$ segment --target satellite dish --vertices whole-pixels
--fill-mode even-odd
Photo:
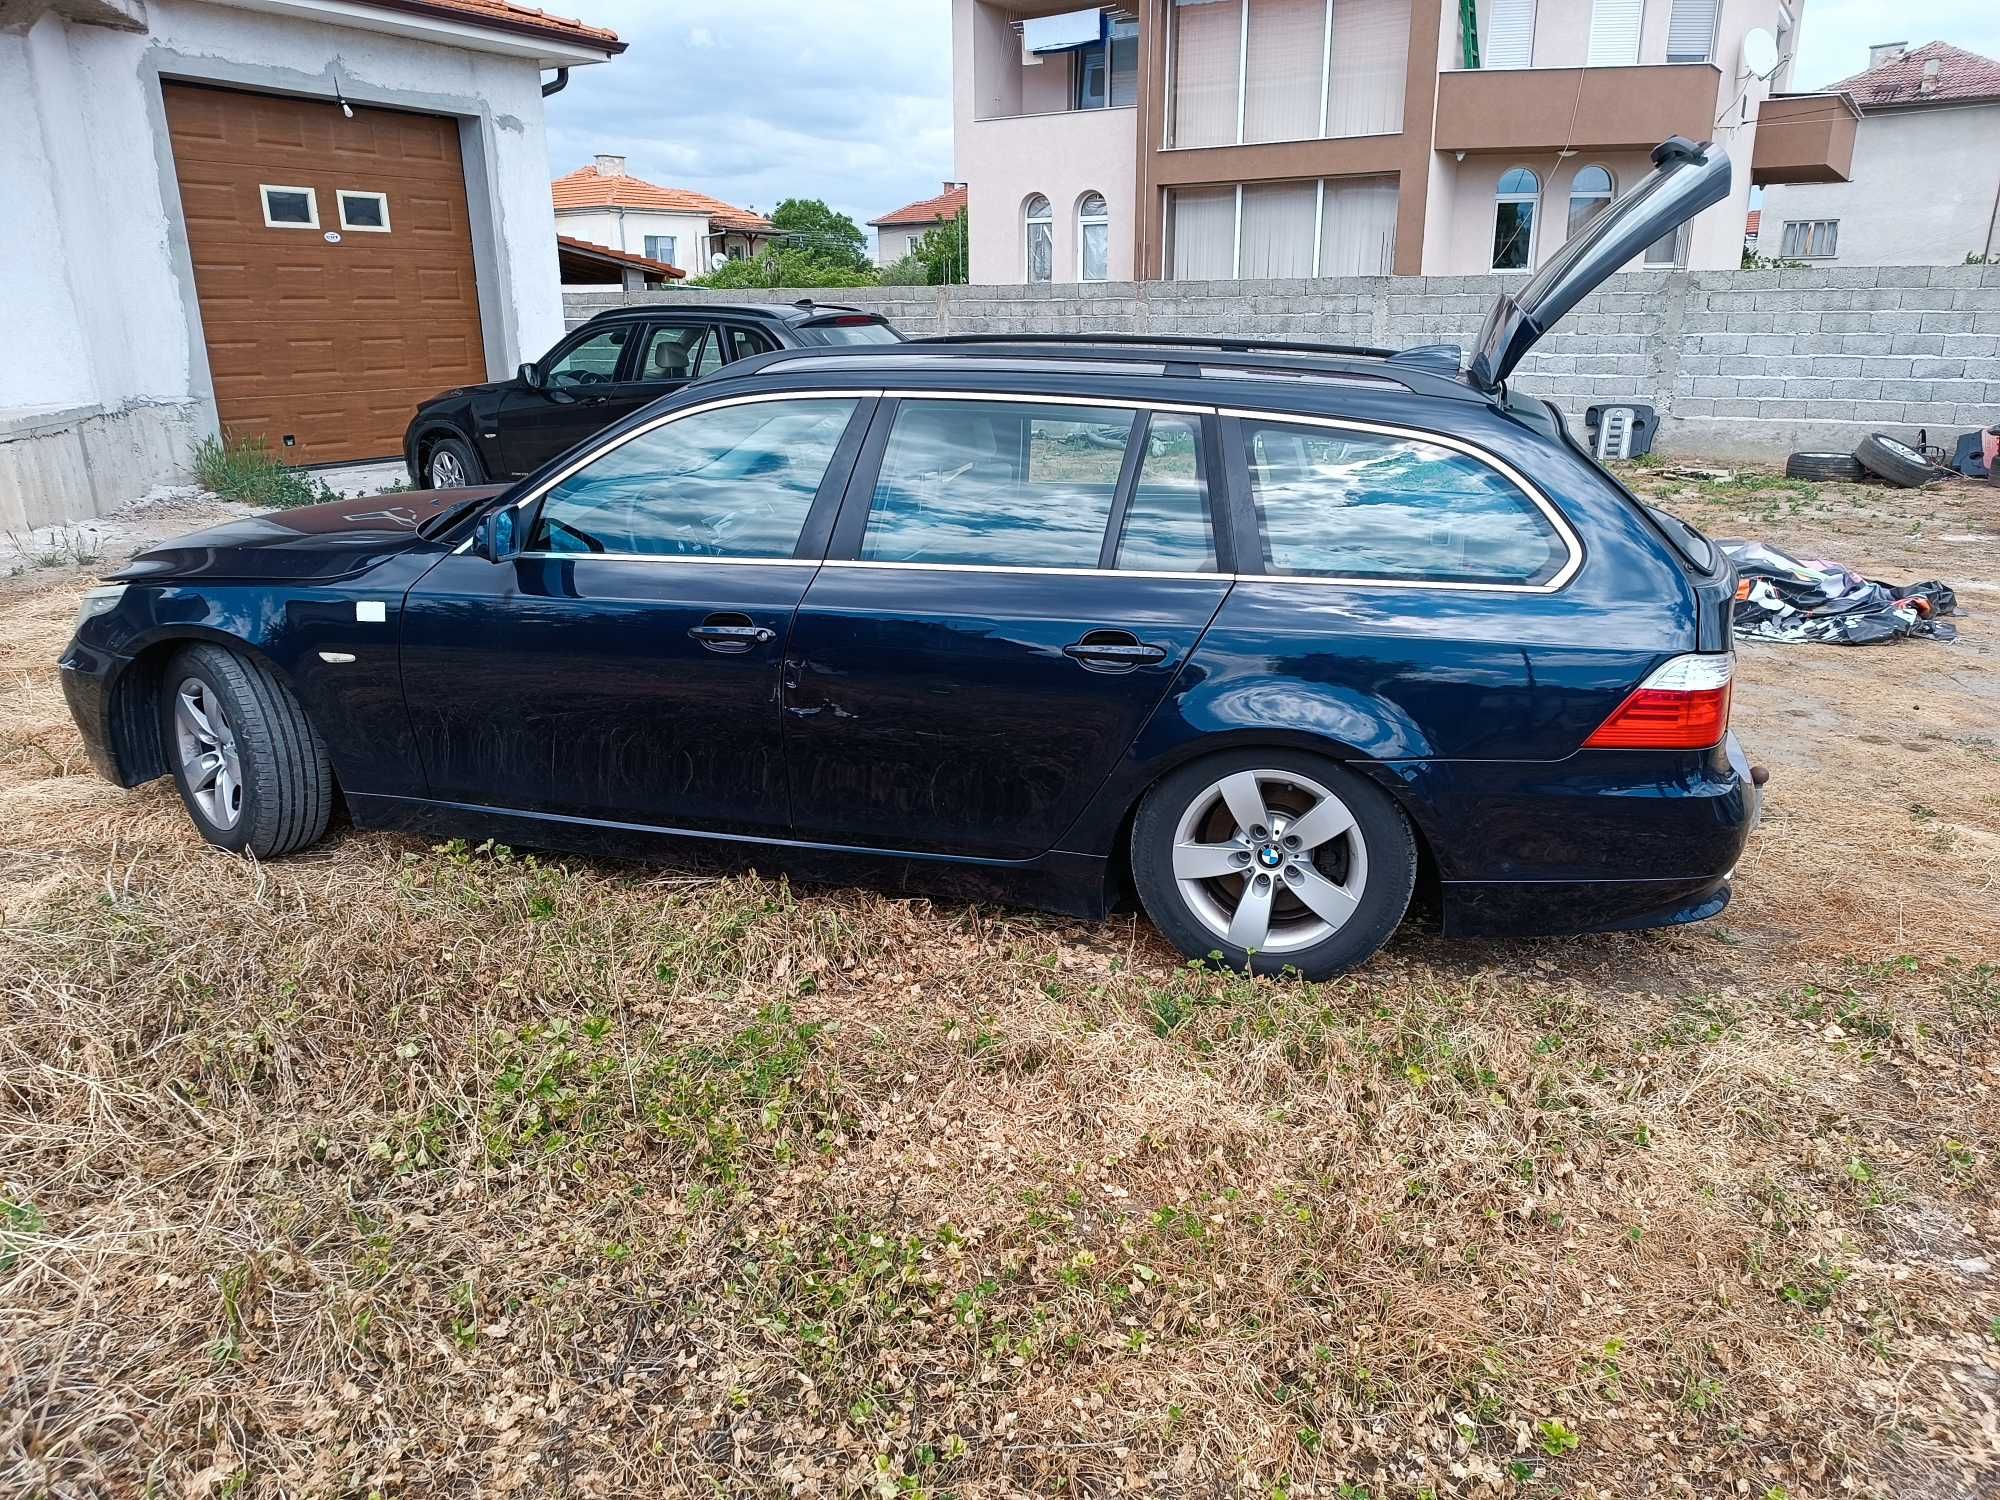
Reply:
[[[1780,59],[1777,43],[1770,31],[1757,27],[1746,34],[1741,45],[1741,59],[1747,73],[1758,80],[1768,80],[1777,69]]]
[[[709,267],[711,271],[721,271],[729,262],[729,258],[723,253],[718,251],[712,254],[709,261]]]

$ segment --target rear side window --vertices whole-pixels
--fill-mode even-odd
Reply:
[[[1468,455],[1423,440],[1351,430],[1275,423],[1245,423],[1243,431],[1266,574],[1369,580],[1531,586],[1555,577],[1569,558],[1566,546],[1547,516],[1521,489],[1496,469]]]
[[[1213,572],[1217,565],[1199,418],[1180,414],[1154,413],[1148,420],[1137,479],[1121,523],[1113,565],[1122,570],[1180,572]]]
[[[866,561],[1096,569],[1136,414],[1121,409],[989,402],[905,401],[898,410],[885,450],[858,555]]]

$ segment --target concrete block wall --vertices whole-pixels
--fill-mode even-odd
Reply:
[[[1923,267],[1887,266],[1765,271],[1622,273],[1579,305],[1523,364],[1515,383],[1556,402],[1579,428],[1586,406],[1619,399],[1649,402],[1661,413],[1659,449],[1681,455],[1777,463],[1797,449],[1848,449],[1873,430],[1945,444],[1959,431],[2000,421],[2000,266]],[[807,295],[877,311],[909,336],[983,332],[1124,332],[1332,342],[1400,348],[1436,342],[1471,347],[1497,294],[1521,288],[1518,277],[1470,276],[1022,286],[885,287],[743,292],[593,290],[566,293],[566,314],[572,325],[613,304],[790,301]]]

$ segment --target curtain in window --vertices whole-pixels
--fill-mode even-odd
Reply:
[[[1314,181],[1246,185],[1243,190],[1241,229],[1242,245],[1239,273],[1243,278],[1270,277],[1304,278],[1313,275],[1314,253],[1313,239],[1317,192]]]
[[[1401,131],[1410,18],[1410,0],[1334,0],[1332,49],[1327,102],[1327,135],[1335,137],[1391,133]]]
[[[1319,270],[1320,276],[1389,275],[1394,265],[1398,192],[1395,178],[1327,180],[1322,211]]]
[[[1717,0],[1673,0],[1669,23],[1666,59],[1669,63],[1709,61],[1716,34]]]
[[[1242,16],[1236,0],[1176,0],[1172,12],[1172,76],[1168,102],[1171,146],[1182,147],[1234,144],[1237,139],[1237,99]]]
[[[1319,135],[1321,74],[1326,9],[1325,0],[1250,0],[1243,138],[1247,143],[1315,138]]]
[[[1230,279],[1234,273],[1235,213],[1235,189],[1221,188],[1174,191],[1170,201],[1170,278],[1177,280]]]
[[[1587,60],[1589,66],[1630,66],[1637,62],[1644,0],[1593,0],[1592,17]]]
[[[1493,0],[1486,43],[1480,55],[1483,69],[1507,69],[1531,67],[1536,0]]]
[[[1109,33],[1111,105],[1115,107],[1136,105],[1138,96],[1138,73],[1139,35],[1137,21],[1111,21],[1109,25]]]

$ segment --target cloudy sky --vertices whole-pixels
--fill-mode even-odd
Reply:
[[[766,211],[786,196],[822,197],[860,223],[937,192],[952,170],[950,103],[950,0],[670,0],[540,0],[550,8],[614,27],[630,47],[612,64],[577,69],[567,90],[548,102],[551,168],[560,174],[586,162],[598,151],[623,152],[634,174]],[[2000,3],[1983,0],[1806,0],[1795,87],[1815,87],[1862,69],[1870,42],[1943,39],[2000,58]]]

